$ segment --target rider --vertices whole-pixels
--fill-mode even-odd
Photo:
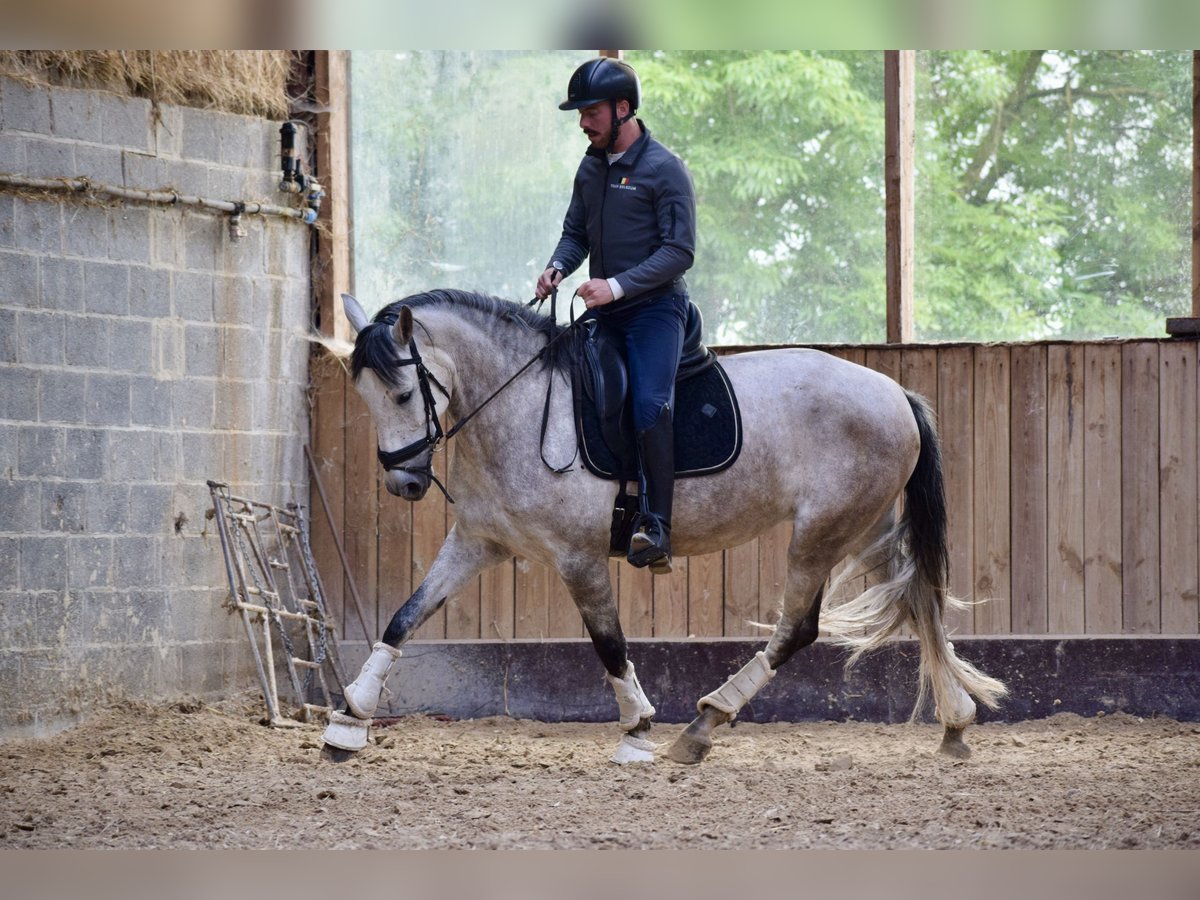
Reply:
[[[693,263],[695,241],[695,199],[691,177],[682,160],[656,140],[635,113],[641,100],[640,82],[633,68],[619,59],[601,58],[585,62],[571,76],[562,110],[579,110],[579,124],[590,144],[577,172],[560,240],[536,285],[536,297],[543,298],[588,256],[590,279],[577,290],[591,313],[623,338],[630,380],[640,479],[641,508],[628,549],[629,563],[660,573],[671,571],[670,530],[674,476],[673,406],[675,378],[682,349],[688,302],[684,273]]]

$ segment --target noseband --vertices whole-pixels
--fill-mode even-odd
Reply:
[[[386,471],[401,471],[425,476],[436,484],[450,503],[455,502],[432,470],[432,452],[429,460],[422,466],[408,466],[403,464],[428,450],[433,450],[445,435],[438,419],[432,387],[436,387],[449,401],[449,393],[424,364],[414,339],[410,339],[409,346],[411,357],[396,364],[401,367],[415,365],[419,388],[423,401],[426,420],[426,435],[395,451],[377,450],[378,459]]]

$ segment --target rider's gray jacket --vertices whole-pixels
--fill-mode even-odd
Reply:
[[[639,118],[643,135],[617,160],[610,165],[604,150],[589,148],[576,173],[571,201],[564,221],[563,232],[549,264],[569,274],[588,256],[590,277],[615,278],[629,300],[654,296],[668,290],[686,290],[682,275],[693,263],[695,242],[695,198],[691,177],[681,159],[653,138]]]

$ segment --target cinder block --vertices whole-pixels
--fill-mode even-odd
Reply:
[[[19,432],[16,428],[5,427],[0,429],[0,478],[11,479],[18,473],[19,439]]]
[[[151,108],[149,101],[141,98],[131,98],[107,93],[101,94],[97,93],[100,111],[102,142],[111,145],[144,151],[150,151],[150,130]]]
[[[188,107],[181,108],[182,134],[180,146],[180,154],[189,159],[203,160],[216,163],[221,162],[221,143],[222,119],[220,114],[212,111]]]
[[[86,492],[85,485],[77,482],[58,481],[56,482],[44,482],[41,487],[41,531],[46,532],[65,532],[80,533],[85,530]]]
[[[219,249],[221,245],[222,231],[226,226],[224,218],[214,215],[197,214],[187,213],[181,222],[185,266],[189,269],[207,271],[222,270]]]
[[[111,322],[109,367],[112,371],[142,374],[148,374],[153,371],[153,324],[150,320],[116,318]]]
[[[38,306],[38,257],[30,254],[11,252],[0,252],[0,303],[31,308]]]
[[[0,132],[0,172],[8,174],[27,174],[25,148],[26,138],[17,135]]]
[[[128,484],[119,484],[107,482],[96,482],[88,485],[86,514],[89,532],[95,535],[102,534],[122,534],[126,529],[126,519],[128,508],[129,488]]]
[[[68,370],[44,370],[39,373],[39,411],[38,420],[45,423],[56,423],[79,424],[85,420],[85,375]]]
[[[107,257],[110,223],[108,210],[102,206],[85,203],[70,204],[64,209],[63,218],[65,251],[72,256],[103,259]]]
[[[225,378],[253,380],[271,375],[264,365],[266,352],[263,333],[252,328],[230,327],[224,329],[224,357],[222,373]]]
[[[219,479],[222,450],[220,438],[211,432],[186,432],[181,435],[182,473],[188,478],[196,480]]]
[[[64,591],[67,585],[66,576],[68,559],[67,548],[67,537],[60,535],[55,536],[23,536],[20,540],[20,567],[21,589],[27,591]]]
[[[214,425],[218,430],[248,431],[251,427],[253,400],[249,381],[233,381],[228,376],[218,381],[216,387],[216,403]]]
[[[170,426],[172,421],[172,393],[169,381],[149,376],[131,378],[131,420],[133,425],[160,426]]]
[[[126,588],[153,587],[162,584],[161,561],[161,540],[157,538],[121,536],[114,539],[114,582]]]
[[[154,432],[134,430],[111,430],[106,433],[108,446],[106,455],[107,461],[107,476],[109,481],[130,483],[155,481],[157,476],[156,467],[156,449]]]
[[[185,196],[212,197],[209,181],[209,175],[211,164],[191,161],[186,159],[178,162],[170,161],[165,162],[164,175],[166,182],[172,189]],[[188,210],[194,216],[204,216],[210,214],[197,210]]]
[[[154,155],[125,150],[121,152],[124,186],[131,189],[153,191],[162,189],[168,186],[167,165],[165,161]]]
[[[73,591],[91,588],[113,587],[113,538],[89,535],[72,538],[68,543],[68,586]]]
[[[214,282],[215,298],[215,316],[216,320],[229,325],[258,325],[256,310],[253,304],[253,284],[251,279],[242,275],[215,276]]]
[[[241,115],[225,114],[223,118],[226,126],[221,132],[221,163],[245,169],[259,167],[264,154],[264,137],[259,126],[260,120]]]
[[[200,322],[212,322],[214,318],[214,301],[213,276],[205,272],[178,272],[174,272],[174,307],[176,315],[186,320]]]
[[[89,373],[86,377],[86,420],[88,424],[126,426],[131,423],[130,396],[130,380],[128,375]]]
[[[42,253],[59,254],[62,250],[62,203],[57,200],[32,200],[17,196],[14,203],[14,242],[17,247]]]
[[[17,353],[16,326],[17,319],[15,310],[0,308],[0,363],[15,363]]]
[[[38,390],[36,370],[12,366],[0,367],[0,420],[8,420],[18,422],[33,422],[37,420]]]
[[[181,476],[185,476],[180,467],[182,439],[180,433],[173,430],[166,430],[159,428],[152,431],[154,437],[156,449],[156,478],[162,482],[173,482]]]
[[[19,586],[19,537],[0,537],[0,591],[15,591]],[[4,614],[0,612],[0,618]]]
[[[109,211],[110,222],[107,254],[111,259],[129,262],[150,264],[152,256],[149,210],[143,207],[128,206]]]
[[[28,365],[49,366],[59,366],[64,364],[64,321],[62,316],[56,313],[26,312],[18,312],[17,321],[17,361]]]
[[[203,378],[189,378],[172,384],[172,400],[174,419],[174,426],[196,430],[213,429],[215,400],[215,380]]]
[[[218,167],[210,167],[207,172],[207,195],[210,199],[234,202],[247,199],[242,190],[242,174],[241,170]]]
[[[151,535],[166,535],[171,532],[173,516],[171,504],[172,498],[172,486],[157,484],[136,484],[131,486],[129,513],[127,520],[129,533]]]
[[[62,592],[44,593],[37,598],[37,608],[35,642],[36,646],[58,648],[74,642],[79,630],[84,612],[84,605],[81,598],[74,596],[64,589]]]
[[[81,428],[67,428],[64,435],[63,472],[78,480],[94,480],[104,478],[105,472],[107,443],[105,430]]]
[[[179,240],[180,228],[180,215],[177,209],[153,209],[151,213],[154,264],[173,268],[178,267],[181,256]]]
[[[90,313],[116,315],[128,315],[130,286],[129,266],[117,263],[85,262],[84,267],[85,293],[85,309]]]
[[[0,248],[10,248],[15,246],[14,227],[14,197],[10,195],[0,195]]]
[[[52,133],[57,137],[93,143],[100,143],[102,139],[99,103],[96,93],[92,91],[63,88],[51,88],[47,90],[52,124]]]
[[[84,604],[80,638],[85,645],[111,646],[128,644],[132,613],[128,606],[128,594],[100,588],[78,592]],[[111,584],[111,571],[104,573]],[[110,546],[108,566],[111,570],[111,550]]]
[[[224,329],[219,326],[187,323],[184,330],[185,375],[190,376],[214,377],[220,374],[223,356],[223,347],[222,342]]]
[[[94,184],[110,185],[119,187],[124,184],[124,169],[121,152],[113,148],[78,145],[75,149],[75,169],[78,177],[84,177]]]
[[[86,320],[80,319],[72,319],[64,323],[65,332],[64,343],[65,361],[68,366],[101,369],[107,366],[109,357],[109,342],[110,320],[104,317],[94,316]]]
[[[129,591],[127,600],[131,614],[130,621],[129,640],[134,643],[158,643],[170,640],[173,636],[172,614],[167,591],[159,589]]]
[[[36,621],[36,604],[35,595],[26,593],[6,592],[0,595],[0,649],[11,650],[32,647]],[[8,658],[15,661],[18,656],[14,653],[0,654],[0,659]],[[14,685],[16,680],[0,678],[0,684]],[[16,579],[19,573],[15,567],[10,574]]]
[[[64,431],[61,427],[28,425],[20,427],[18,433],[18,473],[23,476],[35,476],[58,475],[62,470],[64,447]]]
[[[0,478],[0,510],[4,511],[0,519],[0,532],[18,534],[36,531],[39,526],[40,516],[39,512],[40,494],[39,482],[32,480],[14,480],[7,478]]]
[[[224,256],[229,266],[241,274],[257,281],[265,271],[265,253],[263,241],[263,220],[260,216],[243,217],[244,236],[236,242],[231,242],[226,235]]]
[[[130,266],[130,311],[132,315],[154,318],[171,316],[171,272],[165,269],[142,266]]]
[[[5,130],[47,134],[51,134],[51,123],[49,93],[43,87],[32,87],[21,82],[6,77],[0,79],[0,106],[3,110],[3,123]]]
[[[77,312],[83,310],[83,267],[79,261],[62,257],[47,256],[41,259],[40,269],[41,287],[41,307],[49,309]]]
[[[181,152],[183,123],[183,115],[186,107],[163,104],[159,106],[157,119],[152,124],[155,154],[163,157],[178,158]]]
[[[74,145],[59,141],[28,138],[25,145],[26,165],[26,174],[35,178],[55,179],[74,178],[78,174],[74,150]]]

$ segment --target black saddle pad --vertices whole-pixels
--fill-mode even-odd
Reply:
[[[736,461],[742,446],[741,416],[733,387],[718,361],[697,373],[677,382],[674,414],[675,464],[677,478],[696,477],[723,471]],[[577,381],[575,387],[576,428],[581,458],[589,471],[603,479],[637,481],[636,450],[631,439],[621,448],[611,448],[605,440],[593,398]]]

